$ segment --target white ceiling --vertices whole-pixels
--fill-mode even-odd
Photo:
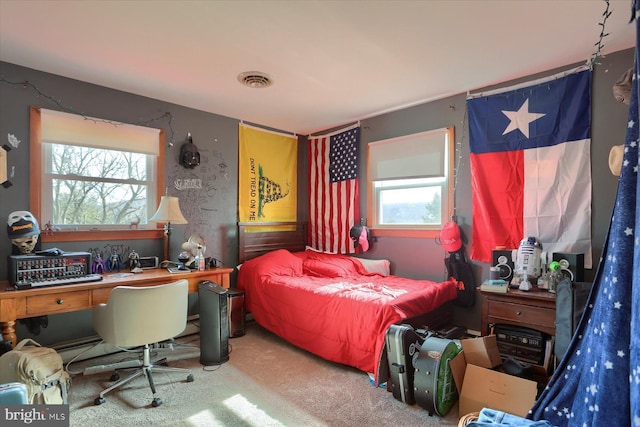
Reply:
[[[606,3],[598,0],[426,1],[270,1],[182,1],[162,0],[130,1],[0,0],[0,60],[298,134],[307,134],[417,104],[427,102],[577,62],[587,61],[596,51]],[[612,13],[606,22],[603,55],[635,46],[634,24],[629,24],[632,0],[610,0]],[[236,75],[249,70],[269,73],[274,83],[270,88],[256,89],[240,85]]]

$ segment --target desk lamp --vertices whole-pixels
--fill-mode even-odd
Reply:
[[[151,222],[164,222],[164,260],[169,260],[169,243],[171,231],[171,223],[178,224],[187,224],[188,222],[184,217],[180,210],[178,198],[166,195],[161,197],[160,204],[156,212],[149,220]]]

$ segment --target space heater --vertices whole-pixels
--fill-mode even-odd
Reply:
[[[215,365],[219,365],[229,360],[229,320],[227,308],[227,290],[219,285],[210,281],[201,281],[198,285],[200,332],[200,363],[205,366]]]

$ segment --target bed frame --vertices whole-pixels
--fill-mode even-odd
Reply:
[[[305,250],[308,238],[306,222],[267,222],[263,223],[247,222],[238,223],[239,247],[239,264],[271,251],[279,249],[286,249],[292,252],[301,251]]]

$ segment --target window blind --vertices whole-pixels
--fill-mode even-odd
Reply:
[[[155,155],[159,155],[159,129],[151,128],[99,119],[52,110],[41,109],[42,142],[84,146],[103,149],[107,149]]]
[[[369,160],[369,181],[431,177],[445,177],[446,171],[446,154],[448,143],[448,132],[447,127],[435,130],[374,142],[368,144]]]

